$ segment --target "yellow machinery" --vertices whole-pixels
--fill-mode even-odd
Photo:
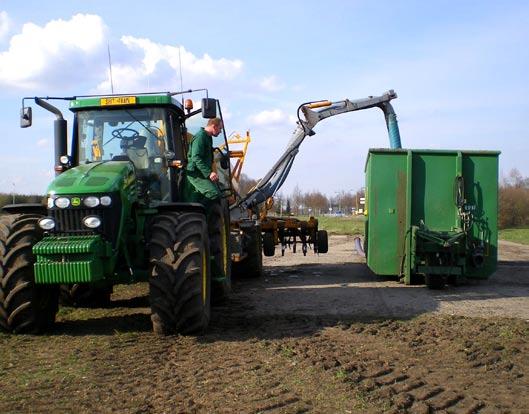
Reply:
[[[283,256],[287,248],[292,248],[293,253],[296,253],[298,243],[301,243],[302,255],[306,255],[310,247],[316,253],[327,253],[328,249],[328,236],[326,230],[318,230],[318,220],[312,216],[307,220],[303,220],[293,217],[283,217],[269,216],[268,213],[273,207],[273,198],[269,197],[260,209],[259,216],[260,229],[262,233],[262,248],[265,256],[275,256],[275,246],[280,244]],[[230,158],[235,160],[231,170],[231,177],[234,188],[239,191],[242,169],[249,144],[251,141],[250,131],[247,131],[244,137],[237,133],[231,134],[228,140]],[[239,225],[239,221],[232,221],[232,229],[238,229]],[[238,261],[242,259],[233,255],[232,260]],[[231,150],[236,146],[241,146],[239,149]]]
[[[281,245],[281,253],[283,256],[287,248],[292,248],[293,253],[296,253],[297,247],[297,242],[301,243],[302,252],[304,256],[312,245],[314,253],[328,253],[328,236],[326,230],[318,230],[318,220],[312,216],[307,220],[301,220],[295,217],[286,217],[268,216],[267,213],[273,206],[273,199],[269,198],[265,204],[265,208],[261,212],[260,222],[263,235],[263,251],[266,257],[275,255],[275,245]]]

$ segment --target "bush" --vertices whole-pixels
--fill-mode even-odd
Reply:
[[[529,227],[529,179],[522,177],[518,171],[514,168],[510,173],[508,178],[503,178],[499,189],[499,208],[498,225],[500,229],[523,227]]]

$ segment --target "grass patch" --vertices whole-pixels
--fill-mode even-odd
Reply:
[[[347,377],[347,371],[343,368],[341,368],[337,371],[336,371],[334,375],[336,379],[340,380],[341,381],[346,381]]]
[[[513,242],[523,244],[529,245],[529,228],[519,228],[515,229],[504,229],[499,231],[499,239]]]
[[[349,216],[339,217],[317,216],[318,224],[318,229],[325,230],[330,234],[343,235],[355,235],[357,234],[364,235],[364,230],[365,216]],[[308,220],[309,216],[297,216],[295,217],[301,220]]]
[[[295,353],[295,352],[291,347],[285,346],[281,348],[281,353],[284,357],[289,358],[290,358],[294,357]]]

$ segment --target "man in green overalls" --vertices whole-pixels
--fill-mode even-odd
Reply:
[[[192,202],[200,202],[208,209],[214,201],[220,198],[221,194],[217,184],[219,179],[217,174],[213,169],[213,154],[212,137],[217,137],[222,130],[223,126],[220,118],[213,118],[208,121],[206,127],[200,129],[194,136],[190,144],[188,155],[188,161],[186,169],[186,180],[184,192],[185,201]]]

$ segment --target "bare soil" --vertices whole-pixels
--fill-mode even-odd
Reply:
[[[199,337],[158,337],[151,333],[146,284],[116,287],[111,307],[103,309],[61,308],[55,330],[44,336],[16,336],[0,334],[0,413],[28,412],[211,413],[407,413],[529,413],[529,247],[505,242],[500,243],[500,262],[498,271],[488,280],[432,292],[423,286],[407,286],[373,275],[367,268],[362,257],[355,253],[352,237],[334,235],[330,240],[329,254],[317,256],[310,252],[305,258],[299,253],[265,259],[266,276],[261,280],[236,280],[232,297],[222,305],[214,308],[209,332]]]

